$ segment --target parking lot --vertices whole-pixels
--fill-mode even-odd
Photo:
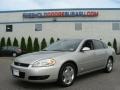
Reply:
[[[59,86],[55,83],[43,83],[45,84],[39,83],[30,83],[16,80],[11,77],[10,69],[10,65],[12,62],[14,58],[10,57],[0,57],[0,90],[120,90],[120,57],[118,56],[117,55],[117,59],[115,63],[114,64],[114,68],[113,72],[108,74],[109,73],[105,73],[102,71],[98,71],[88,74],[81,76],[78,77],[73,85],[69,87],[65,88]]]

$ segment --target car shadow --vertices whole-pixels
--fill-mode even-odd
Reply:
[[[14,85],[17,85],[19,87],[23,88],[23,89],[31,89],[31,90],[36,90],[36,89],[47,89],[48,88],[48,89],[53,89],[57,87],[57,84],[56,83],[31,83],[31,82],[19,81],[19,80],[14,80]],[[55,87],[56,86],[56,87]]]
[[[102,74],[105,74],[103,70],[100,70],[92,72],[82,75],[81,75],[77,77],[75,82],[76,84],[80,82],[81,81],[82,81],[93,78],[94,77],[96,77]]]
[[[17,80],[13,80],[13,84],[18,86],[19,87],[23,88],[24,89],[29,89],[33,90],[40,89],[50,89],[54,90],[52,89],[56,90],[56,87],[58,89],[59,88],[63,88],[56,83],[57,82],[51,83],[34,83],[22,81]],[[82,75],[77,77],[74,84],[79,84],[81,82],[93,77],[103,74],[103,72],[104,71],[101,70],[97,71],[90,73]]]

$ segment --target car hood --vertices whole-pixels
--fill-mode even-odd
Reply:
[[[69,52],[54,51],[39,51],[41,52],[37,52],[25,54],[15,58],[16,63],[17,62],[24,63],[31,64],[36,61],[39,60],[43,60],[56,57],[59,56],[64,55],[68,53],[71,53]]]

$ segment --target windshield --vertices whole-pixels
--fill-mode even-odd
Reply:
[[[79,45],[82,40],[62,40],[57,42],[56,42],[52,44],[43,50],[48,51],[75,51]]]

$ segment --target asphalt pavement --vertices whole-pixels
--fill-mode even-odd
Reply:
[[[75,82],[72,86],[68,87],[64,88],[66,87],[61,87],[59,86],[55,83],[30,83],[22,81],[17,80],[12,78],[10,70],[10,65],[13,61],[14,58],[10,57],[0,57],[0,90],[120,90],[120,56],[118,56],[116,62],[114,64],[114,68],[112,72],[110,73],[104,73],[102,70],[94,72],[84,75],[77,77],[76,81]]]

